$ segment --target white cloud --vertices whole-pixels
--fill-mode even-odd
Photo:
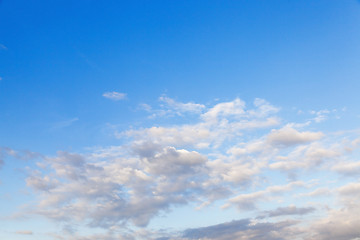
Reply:
[[[234,205],[241,210],[252,210],[256,208],[256,204],[260,201],[266,201],[273,195],[281,194],[289,192],[293,190],[293,188],[298,187],[304,187],[305,185],[306,184],[300,181],[294,181],[284,185],[269,186],[264,190],[259,191],[250,193],[242,194],[239,195],[230,199],[229,199],[228,203],[223,206],[223,208],[227,208],[231,206],[232,205]]]
[[[162,96],[158,99],[162,102],[166,104],[166,106],[174,111],[178,114],[180,114],[183,112],[187,112],[200,113],[205,107],[205,105],[190,102],[188,103],[183,103],[175,101],[175,100],[165,96]]]
[[[182,118],[184,113],[192,113],[191,118],[182,119],[183,124],[175,124],[159,125],[125,131],[118,135],[123,140],[123,145],[92,149],[88,148],[88,153],[74,153],[59,151],[56,156],[41,157],[37,168],[33,165],[28,168],[27,186],[34,190],[35,202],[24,209],[22,215],[41,215],[70,226],[77,225],[104,229],[101,234],[82,236],[74,230],[72,236],[66,235],[62,239],[162,239],[192,239],[196,238],[213,239],[325,239],[329,236],[324,233],[327,221],[335,221],[337,216],[346,216],[330,205],[328,213],[320,210],[328,206],[319,204],[316,220],[311,219],[312,215],[301,216],[315,211],[311,204],[300,206],[292,202],[293,197],[311,197],[311,201],[316,201],[321,196],[327,196],[330,203],[338,194],[339,204],[348,214],[359,209],[358,199],[360,195],[357,183],[348,184],[332,191],[324,184],[311,192],[307,190],[311,186],[309,179],[314,176],[328,176],[329,169],[344,174],[358,176],[358,163],[351,159],[351,154],[355,154],[359,144],[358,135],[346,132],[326,135],[310,128],[311,123],[304,124],[288,123],[278,116],[278,108],[261,99],[256,99],[251,107],[247,107],[244,101],[237,99],[227,102],[221,102],[209,107],[195,103],[182,103],[163,96],[160,100],[162,105],[161,110]],[[243,221],[228,222],[203,228],[195,228],[185,231],[181,237],[177,233],[162,234],[150,231],[146,226],[153,218],[166,214],[176,207],[188,204],[200,208],[213,208],[218,202],[225,208],[237,208],[243,214],[252,214],[248,210],[256,210],[271,218],[272,222],[261,222],[266,218],[250,219]],[[355,222],[356,216],[350,215],[349,221],[337,230],[331,228],[332,233],[342,239],[355,236],[357,224]],[[3,155],[27,159],[34,155],[30,152],[1,148]],[[147,111],[157,114],[157,109],[146,105]],[[289,181],[289,175],[295,171],[297,176]],[[275,223],[277,217],[290,220]],[[263,205],[270,206],[270,210],[264,211]],[[109,229],[118,229],[111,233]],[[135,232],[128,229],[140,229]],[[344,231],[351,231],[350,235]]]
[[[237,97],[234,101],[216,104],[215,106],[211,108],[205,113],[201,116],[206,120],[204,121],[213,122],[217,122],[218,118],[221,117],[225,117],[230,116],[239,117],[244,115],[245,113],[245,102],[241,100]]]
[[[346,176],[359,176],[360,174],[360,161],[356,161],[358,162],[342,162],[337,164],[332,167],[332,171],[333,170],[337,172]]]
[[[331,194],[331,190],[327,188],[317,188],[319,189],[315,189],[315,190],[308,193],[304,193],[298,195],[301,197],[314,197],[325,196],[329,196]]]
[[[124,93],[117,92],[113,91],[114,92],[107,92],[103,93],[103,95],[102,96],[109,99],[116,101],[122,100],[126,98],[126,94]]]
[[[316,116],[314,117],[316,118],[311,119],[317,123],[319,123],[325,121],[328,117],[328,116],[330,113],[330,111],[326,109],[318,111],[310,111],[311,114]]]
[[[330,163],[344,154],[339,148],[336,143],[328,147],[324,147],[321,143],[315,142],[306,145],[298,146],[293,150],[285,156],[278,157],[277,160],[269,165],[271,169],[276,169],[285,171],[289,171],[299,169],[309,169],[321,165],[326,159]]]
[[[243,131],[265,128],[278,125],[280,122],[278,118],[272,115],[275,113],[272,109],[271,105],[264,101],[261,101],[257,104],[255,109],[250,109],[244,112],[245,103],[239,99],[229,102],[216,104],[213,108],[204,109],[205,113],[201,114],[198,110],[203,109],[204,105],[189,103],[184,104],[171,101],[168,98],[162,97],[176,106],[177,110],[198,112],[200,119],[197,123],[178,125],[167,127],[158,126],[137,130],[130,130],[117,135],[120,137],[126,136],[135,138],[137,142],[153,142],[160,145],[165,146],[169,145],[177,147],[187,147],[191,146],[199,149],[213,147],[218,147],[222,145],[224,141],[241,136]],[[167,111],[162,113],[166,116]],[[265,105],[264,109],[260,108]],[[157,115],[159,112],[155,112]]]
[[[272,130],[270,134],[268,135],[267,140],[269,143],[273,145],[288,146],[306,143],[321,139],[324,135],[323,133],[319,132],[299,132],[295,129],[290,127],[285,127],[278,130]]]

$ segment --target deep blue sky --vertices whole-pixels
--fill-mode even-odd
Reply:
[[[47,132],[50,124],[76,118],[82,120],[74,131],[90,140],[85,145],[100,144],[103,138],[96,140],[96,136],[85,131],[97,132],[99,124],[105,122],[129,124],[134,120],[134,111],[128,111],[141,102],[154,102],[162,93],[188,101],[210,101],[215,98],[230,99],[237,97],[250,100],[256,97],[264,98],[275,104],[284,107],[340,108],[345,107],[355,109],[359,101],[360,49],[360,4],[355,1],[127,1],[4,1],[0,4],[0,43],[8,49],[0,49],[0,108],[1,112],[0,125],[1,144],[24,148],[29,144],[40,150],[43,140],[72,141],[61,137],[61,133]],[[127,104],[111,105],[101,96],[104,91],[116,91],[128,93]],[[79,137],[74,137],[79,141],[86,140]],[[68,146],[59,143],[60,148]]]

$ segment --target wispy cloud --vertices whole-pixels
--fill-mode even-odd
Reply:
[[[29,230],[22,230],[14,232],[17,234],[24,235],[33,235],[33,232]]]
[[[0,45],[0,50],[8,50],[8,49],[5,45],[1,44]]]
[[[78,119],[80,118],[75,117],[75,118],[68,119],[63,121],[61,121],[54,123],[52,129],[59,129],[71,126],[74,123],[80,120]]]
[[[109,99],[116,101],[122,100],[126,98],[127,94],[114,91],[112,92],[107,92],[103,93],[103,95],[102,96]]]

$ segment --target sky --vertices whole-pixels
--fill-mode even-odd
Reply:
[[[316,1],[260,0],[217,1],[213,0],[183,1],[133,1],[57,0],[49,1],[1,0],[0,5],[0,239],[28,240],[228,240],[232,239],[251,240],[360,240],[360,130],[359,126],[360,114],[360,2],[356,0],[320,0]]]

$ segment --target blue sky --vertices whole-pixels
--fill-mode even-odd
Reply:
[[[359,218],[354,214],[360,207],[354,199],[360,196],[359,128],[360,76],[360,2],[354,0],[284,1],[106,1],[84,0],[40,1],[2,0],[0,6],[0,239],[220,239],[335,239],[354,240],[360,238]],[[347,225],[335,222],[347,218]],[[335,230],[330,221],[339,226]]]

